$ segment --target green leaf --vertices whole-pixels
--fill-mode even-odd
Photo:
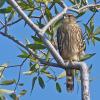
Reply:
[[[54,3],[60,3],[62,1],[58,0],[53,0]]]
[[[56,85],[56,89],[60,94],[62,90],[61,91],[61,87],[59,83],[57,81]]]
[[[95,37],[94,35],[91,39],[94,46],[95,46],[95,38],[93,37]]]
[[[0,9],[0,13],[11,13],[13,9],[11,8],[13,7],[6,7],[8,8],[4,8]]]
[[[92,33],[94,29],[94,19],[93,17],[90,21],[90,27]]]
[[[1,85],[11,85],[17,82],[14,80],[4,80],[6,81],[2,81],[0,84]]]
[[[84,12],[80,12],[82,13],[77,13],[79,14],[75,17],[78,18],[84,15],[86,13]]]
[[[66,71],[64,71],[58,75],[57,79],[60,79],[65,77],[66,75]]]
[[[27,71],[22,73],[25,75],[32,75],[33,73],[33,71]]]
[[[43,28],[45,26],[42,22],[41,24],[41,21],[37,21],[37,25],[41,28]]]
[[[95,40],[100,41],[100,37],[95,37],[94,35],[94,38]]]
[[[18,57],[23,58],[28,58],[29,54],[25,51],[20,49],[22,53],[23,54],[18,55]]]
[[[7,66],[8,68],[8,64],[3,64],[1,65],[0,66],[0,72],[2,72]]]
[[[45,14],[46,12],[46,16],[49,22],[50,19],[52,19],[52,15],[49,9],[49,8],[46,7]]]
[[[17,85],[21,86],[24,86],[24,83],[20,83]]]
[[[31,92],[31,94],[34,88],[35,83],[37,79],[37,77],[34,77],[32,81],[32,85]]]
[[[45,49],[46,47],[44,45],[40,44],[28,44],[27,47],[31,48],[33,50],[41,49]]]
[[[90,7],[90,11],[94,12],[98,12],[98,10],[96,8],[92,7]]]
[[[10,94],[14,92],[15,91],[4,89],[0,89],[0,94]]]
[[[94,54],[87,54],[83,56],[80,60],[81,61],[83,61],[89,59],[95,55],[97,53],[92,53]]]
[[[47,71],[42,69],[41,68],[41,72],[47,76],[47,77],[51,79],[55,79],[55,77]],[[47,68],[47,67],[46,66],[46,68]]]
[[[9,16],[7,22],[10,22],[13,18],[15,14],[15,13],[16,12],[12,11]]]
[[[6,98],[2,95],[0,95],[0,100],[6,100]]]
[[[37,44],[43,44],[42,40],[39,38],[35,36],[32,36],[32,38],[35,42]]]
[[[9,95],[13,100],[19,100],[19,97],[15,96],[17,95],[13,93]]]
[[[77,4],[75,2],[75,0],[70,0],[70,1],[73,5]]]
[[[30,71],[36,71],[36,68],[37,64],[32,65],[30,67]]]
[[[100,34],[100,27],[97,27],[95,30],[94,34],[96,35]]]
[[[46,57],[46,61],[49,61],[50,57],[50,51],[48,50]]]
[[[45,87],[44,81],[43,81],[42,77],[39,76],[38,79],[39,84],[42,89],[46,88]]]
[[[31,6],[28,4],[22,1],[23,2],[20,2],[18,3],[20,7],[24,9],[25,10],[29,11],[33,10],[34,6],[35,5],[31,5]]]
[[[34,4],[33,0],[27,0],[29,5],[32,6],[34,6]]]
[[[91,32],[91,29],[85,24],[82,25],[84,25],[86,30],[88,32],[88,36]]]
[[[24,96],[27,92],[27,90],[22,90],[20,94],[18,95],[20,96]]]

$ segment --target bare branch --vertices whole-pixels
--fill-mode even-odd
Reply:
[[[81,80],[81,90],[82,96],[82,100],[90,100],[90,96],[89,83],[89,74],[88,65],[87,67],[86,63],[82,62],[73,62],[73,65],[74,67],[77,66],[80,68]],[[73,66],[69,64],[68,64],[65,66]]]
[[[20,67],[19,72],[18,78],[14,91],[15,92],[19,83],[21,75],[21,71],[22,67],[30,55],[28,55],[27,58],[25,58],[19,66]]]
[[[10,26],[22,20],[22,18],[19,19],[13,22],[9,23],[6,25],[2,23],[3,25],[0,29],[0,30],[4,28],[6,26]]]
[[[78,9],[76,9],[72,7],[68,7],[68,10],[74,11],[79,13],[84,11],[84,9],[88,10],[85,8],[89,8],[93,7],[97,8],[99,11],[100,8],[98,8],[96,7],[100,6],[100,4],[89,4],[87,5],[82,7]]]

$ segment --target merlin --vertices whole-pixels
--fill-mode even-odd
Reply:
[[[58,49],[60,54],[66,63],[68,61],[70,62],[74,61],[78,61],[80,60],[80,56],[81,56],[85,48],[85,46],[84,41],[82,35],[82,31],[80,27],[77,23],[75,16],[71,14],[65,14],[63,18],[62,23],[58,29],[57,30],[57,39]],[[66,87],[68,91],[68,92],[73,91],[74,87],[74,78],[73,69],[69,69],[67,70],[66,71],[66,76],[67,78]]]

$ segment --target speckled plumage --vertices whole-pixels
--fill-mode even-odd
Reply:
[[[81,28],[79,26],[76,22],[76,18],[71,14],[67,14],[65,15],[64,16],[64,20],[63,18],[62,24],[57,30],[57,37],[58,49],[60,54],[65,61],[71,61],[69,62],[74,61],[79,61],[81,55],[84,50],[84,41],[83,41]],[[67,78],[67,89],[68,91],[72,91],[74,88],[74,77],[71,70],[69,70],[66,72]]]

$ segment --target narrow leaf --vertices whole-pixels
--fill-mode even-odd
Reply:
[[[46,88],[45,87],[44,81],[43,81],[42,77],[39,76],[38,79],[39,84],[42,89]]]
[[[89,35],[91,33],[91,29],[85,24],[82,25],[84,25],[86,30],[88,33]]]
[[[1,95],[0,96],[0,100],[6,100],[5,96]]]
[[[86,13],[84,12],[80,12],[82,13],[77,13],[79,14],[75,17],[78,18],[84,15]]]
[[[63,72],[59,74],[57,78],[60,79],[65,77],[66,75],[66,71],[63,71]]]
[[[95,30],[94,34],[97,34],[95,35],[100,34],[100,27],[97,27]]]
[[[6,81],[2,81],[0,84],[1,85],[11,85],[15,83],[17,81],[13,80],[4,80]]]
[[[37,43],[43,44],[41,43],[43,43],[41,39],[35,36],[32,36],[32,39]]]
[[[14,92],[15,91],[4,89],[0,89],[0,94],[10,94]]]
[[[94,19],[93,17],[90,21],[90,27],[92,33],[94,29]]]
[[[18,55],[18,57],[22,58],[26,58],[30,55],[25,51],[20,49],[22,53],[23,54]]]
[[[57,81],[56,85],[56,89],[60,94],[61,92],[61,88],[59,83]]]
[[[34,87],[37,77],[34,77],[32,81],[32,85],[31,92],[32,94],[32,92],[34,88]]]
[[[13,93],[9,95],[13,100],[19,100],[19,97],[15,96],[17,95]]]
[[[47,76],[47,77],[51,79],[55,79],[55,77],[47,71],[45,70],[41,70],[41,72]]]
[[[41,49],[45,49],[46,47],[44,45],[40,44],[30,44],[26,46],[34,50]]]
[[[94,54],[87,54],[83,56],[80,60],[81,61],[83,61],[89,59],[95,55],[97,53],[92,53]]]
[[[20,96],[24,96],[27,92],[27,90],[22,90],[20,94],[18,95]]]
[[[100,37],[94,37],[95,40],[100,41]]]
[[[7,7],[9,8],[4,8],[0,9],[0,13],[10,13],[12,11],[12,7]]]

